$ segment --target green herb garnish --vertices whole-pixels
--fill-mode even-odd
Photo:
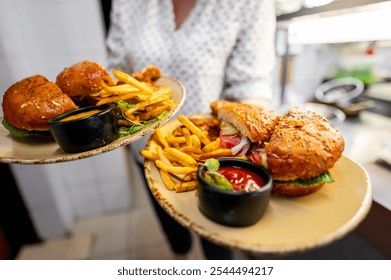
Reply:
[[[144,122],[140,125],[136,125],[128,127],[121,127],[119,131],[119,135],[122,136],[127,136],[135,133],[149,125],[162,119],[167,115],[168,111],[165,111],[158,116],[153,119]],[[130,105],[132,105],[131,103]]]
[[[224,176],[218,172],[216,171],[218,170],[220,165],[218,160],[212,158],[207,160],[206,160],[205,164],[200,164],[206,167],[207,171],[203,174],[205,181],[218,188],[224,190],[233,190],[233,187],[229,180]]]
[[[121,110],[128,108],[132,108],[135,107],[135,104],[132,104],[127,102],[123,100],[120,100],[116,102],[116,103]]]

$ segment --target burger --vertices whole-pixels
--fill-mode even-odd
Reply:
[[[5,128],[9,130],[11,134],[15,136],[50,137],[50,133],[48,127],[48,120],[58,115],[78,108],[69,96],[61,91],[61,90],[55,83],[48,81],[48,79],[40,75],[30,76],[17,82],[7,89],[3,97],[2,107],[4,115],[2,123]]]
[[[210,105],[212,112],[221,122],[219,139],[222,147],[231,149],[233,155],[240,156],[248,154],[260,146],[263,146],[267,140],[268,141],[280,119],[280,115],[272,109],[259,105],[239,103],[221,100],[217,100]]]
[[[99,64],[95,62],[89,61],[82,61],[64,69],[64,70],[57,75],[56,79],[56,83],[59,88],[70,97],[78,96],[82,96],[91,94],[101,90],[105,85],[112,86],[117,84],[110,75],[106,69]]]
[[[56,85],[76,102],[81,105],[84,101],[89,104],[95,104],[99,99],[93,95],[101,90],[105,86],[115,86],[117,83],[111,76],[106,69],[96,62],[88,61],[82,61],[66,68],[56,76]]]
[[[326,183],[330,183],[334,181],[328,170],[333,167],[336,162],[341,156],[344,149],[344,140],[342,136],[329,122],[326,118],[314,112],[298,108],[299,107],[293,107],[283,116],[268,142],[263,151],[260,151],[258,163],[268,169],[274,180],[272,193],[288,196],[299,196],[309,194],[318,190]]]
[[[273,194],[288,196],[300,196],[309,194],[318,190],[326,183],[333,182],[333,178],[328,171],[341,156],[344,149],[344,141],[342,135],[331,125],[327,119],[317,113],[295,107],[291,108],[283,117],[279,116],[274,110],[257,105],[242,104],[225,101],[216,101],[211,104],[212,113],[222,121],[220,137],[222,147],[231,148],[233,155],[247,155],[252,161],[265,167],[271,174],[273,178]]]

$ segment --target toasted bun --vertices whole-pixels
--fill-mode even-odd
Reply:
[[[66,68],[58,75],[56,79],[56,83],[61,89],[65,93],[72,97],[75,96],[82,96],[87,95],[100,90],[106,85],[114,86],[116,83],[110,75],[102,66],[97,63],[89,61],[83,61]]]
[[[2,106],[5,120],[10,124],[20,129],[40,131],[48,131],[48,120],[51,118],[63,113],[77,108],[69,96],[63,93],[60,88],[53,83],[48,81],[46,78],[40,75],[36,75],[21,80],[12,85],[4,94]]]
[[[283,184],[273,183],[272,194],[295,197],[293,196],[301,196],[309,194],[314,192],[320,189],[324,184],[322,184],[315,186],[301,186],[293,183],[289,183]]]
[[[344,140],[341,134],[331,125],[327,119],[317,113],[293,107],[287,113],[281,120],[270,139],[269,143],[265,148],[265,152],[267,164],[267,168],[275,180],[293,180],[298,178],[307,179],[317,176],[334,166],[335,162],[340,158],[344,149]]]
[[[145,67],[142,71],[134,73],[132,75],[134,78],[140,81],[148,83],[151,83],[162,76],[162,74],[161,70],[157,67],[153,65],[148,65],[150,66]]]
[[[231,124],[242,133],[241,134],[249,138],[253,142],[259,142],[267,140],[270,138],[280,118],[279,114],[273,110],[260,105],[246,104],[232,102],[220,100],[211,103],[212,113],[218,117],[216,118]]]

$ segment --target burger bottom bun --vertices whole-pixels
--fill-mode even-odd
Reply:
[[[302,186],[294,183],[290,184],[289,183],[283,184],[273,183],[272,194],[294,197],[295,196],[302,196],[307,195],[316,191],[320,189],[324,184],[320,184],[316,186]]]

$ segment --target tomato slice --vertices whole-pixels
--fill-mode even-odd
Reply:
[[[250,160],[254,163],[259,164],[260,153],[258,152],[253,152],[250,156]]]
[[[260,158],[262,153],[264,153],[264,148],[260,148],[260,147],[256,149],[255,149],[250,156],[250,160],[255,163],[258,164],[260,164]]]
[[[227,148],[229,149],[239,144],[241,140],[241,136],[239,134],[237,135],[226,135],[228,136],[220,135],[221,148]]]

